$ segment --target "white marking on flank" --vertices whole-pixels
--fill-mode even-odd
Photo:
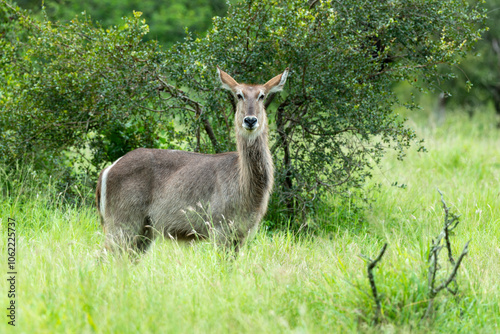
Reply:
[[[114,162],[111,166],[109,166],[104,170],[101,182],[101,189],[100,208],[100,212],[103,218],[104,216],[105,218],[106,197],[106,189],[107,177],[110,170],[121,158],[120,158]]]

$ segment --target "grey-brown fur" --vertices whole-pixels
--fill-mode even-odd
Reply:
[[[103,176],[106,169],[102,171],[98,181],[96,196],[97,207],[100,213],[106,237],[106,248],[119,247],[146,250],[157,230],[167,237],[186,239],[212,237],[219,245],[238,247],[245,238],[257,229],[258,225],[266,211],[273,184],[273,162],[268,146],[268,124],[263,102],[268,93],[282,90],[288,71],[275,77],[263,85],[251,85],[239,84],[226,73],[218,69],[217,73],[224,88],[229,89],[234,93],[237,103],[235,126],[238,151],[212,155],[172,150],[150,149],[141,148],[128,153],[108,169],[104,186]]]

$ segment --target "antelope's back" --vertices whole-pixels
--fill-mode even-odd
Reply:
[[[102,172],[97,192],[103,187],[102,183],[106,181],[106,198],[102,199],[106,202],[106,213],[114,216],[133,217],[150,216],[156,225],[171,226],[177,226],[183,230],[187,228],[188,218],[185,212],[194,211],[196,217],[201,216],[205,213],[220,215],[225,213],[230,215],[237,197],[239,187],[238,180],[238,154],[234,152],[212,155],[173,150],[151,149],[140,148],[128,153],[115,163],[108,172],[106,180],[102,180]]]

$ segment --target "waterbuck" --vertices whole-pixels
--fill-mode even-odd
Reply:
[[[282,90],[288,76],[288,69],[273,78],[263,85],[250,85],[238,83],[228,74],[217,67],[217,75],[224,88],[232,91],[236,102],[235,127],[237,151],[218,154],[204,154],[174,150],[140,148],[128,153],[103,170],[99,177],[96,193],[96,201],[106,237],[105,245],[107,249],[119,248],[145,251],[158,232],[169,238],[189,240],[210,237],[220,246],[238,249],[244,239],[257,230],[259,223],[266,211],[273,184],[273,164],[268,145],[268,124],[264,103],[266,95]]]

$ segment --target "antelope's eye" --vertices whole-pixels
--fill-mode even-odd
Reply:
[[[265,96],[265,95],[261,93],[258,97],[258,100],[263,101]]]
[[[243,100],[244,98],[242,94],[241,93],[237,93],[236,95],[239,100]]]

